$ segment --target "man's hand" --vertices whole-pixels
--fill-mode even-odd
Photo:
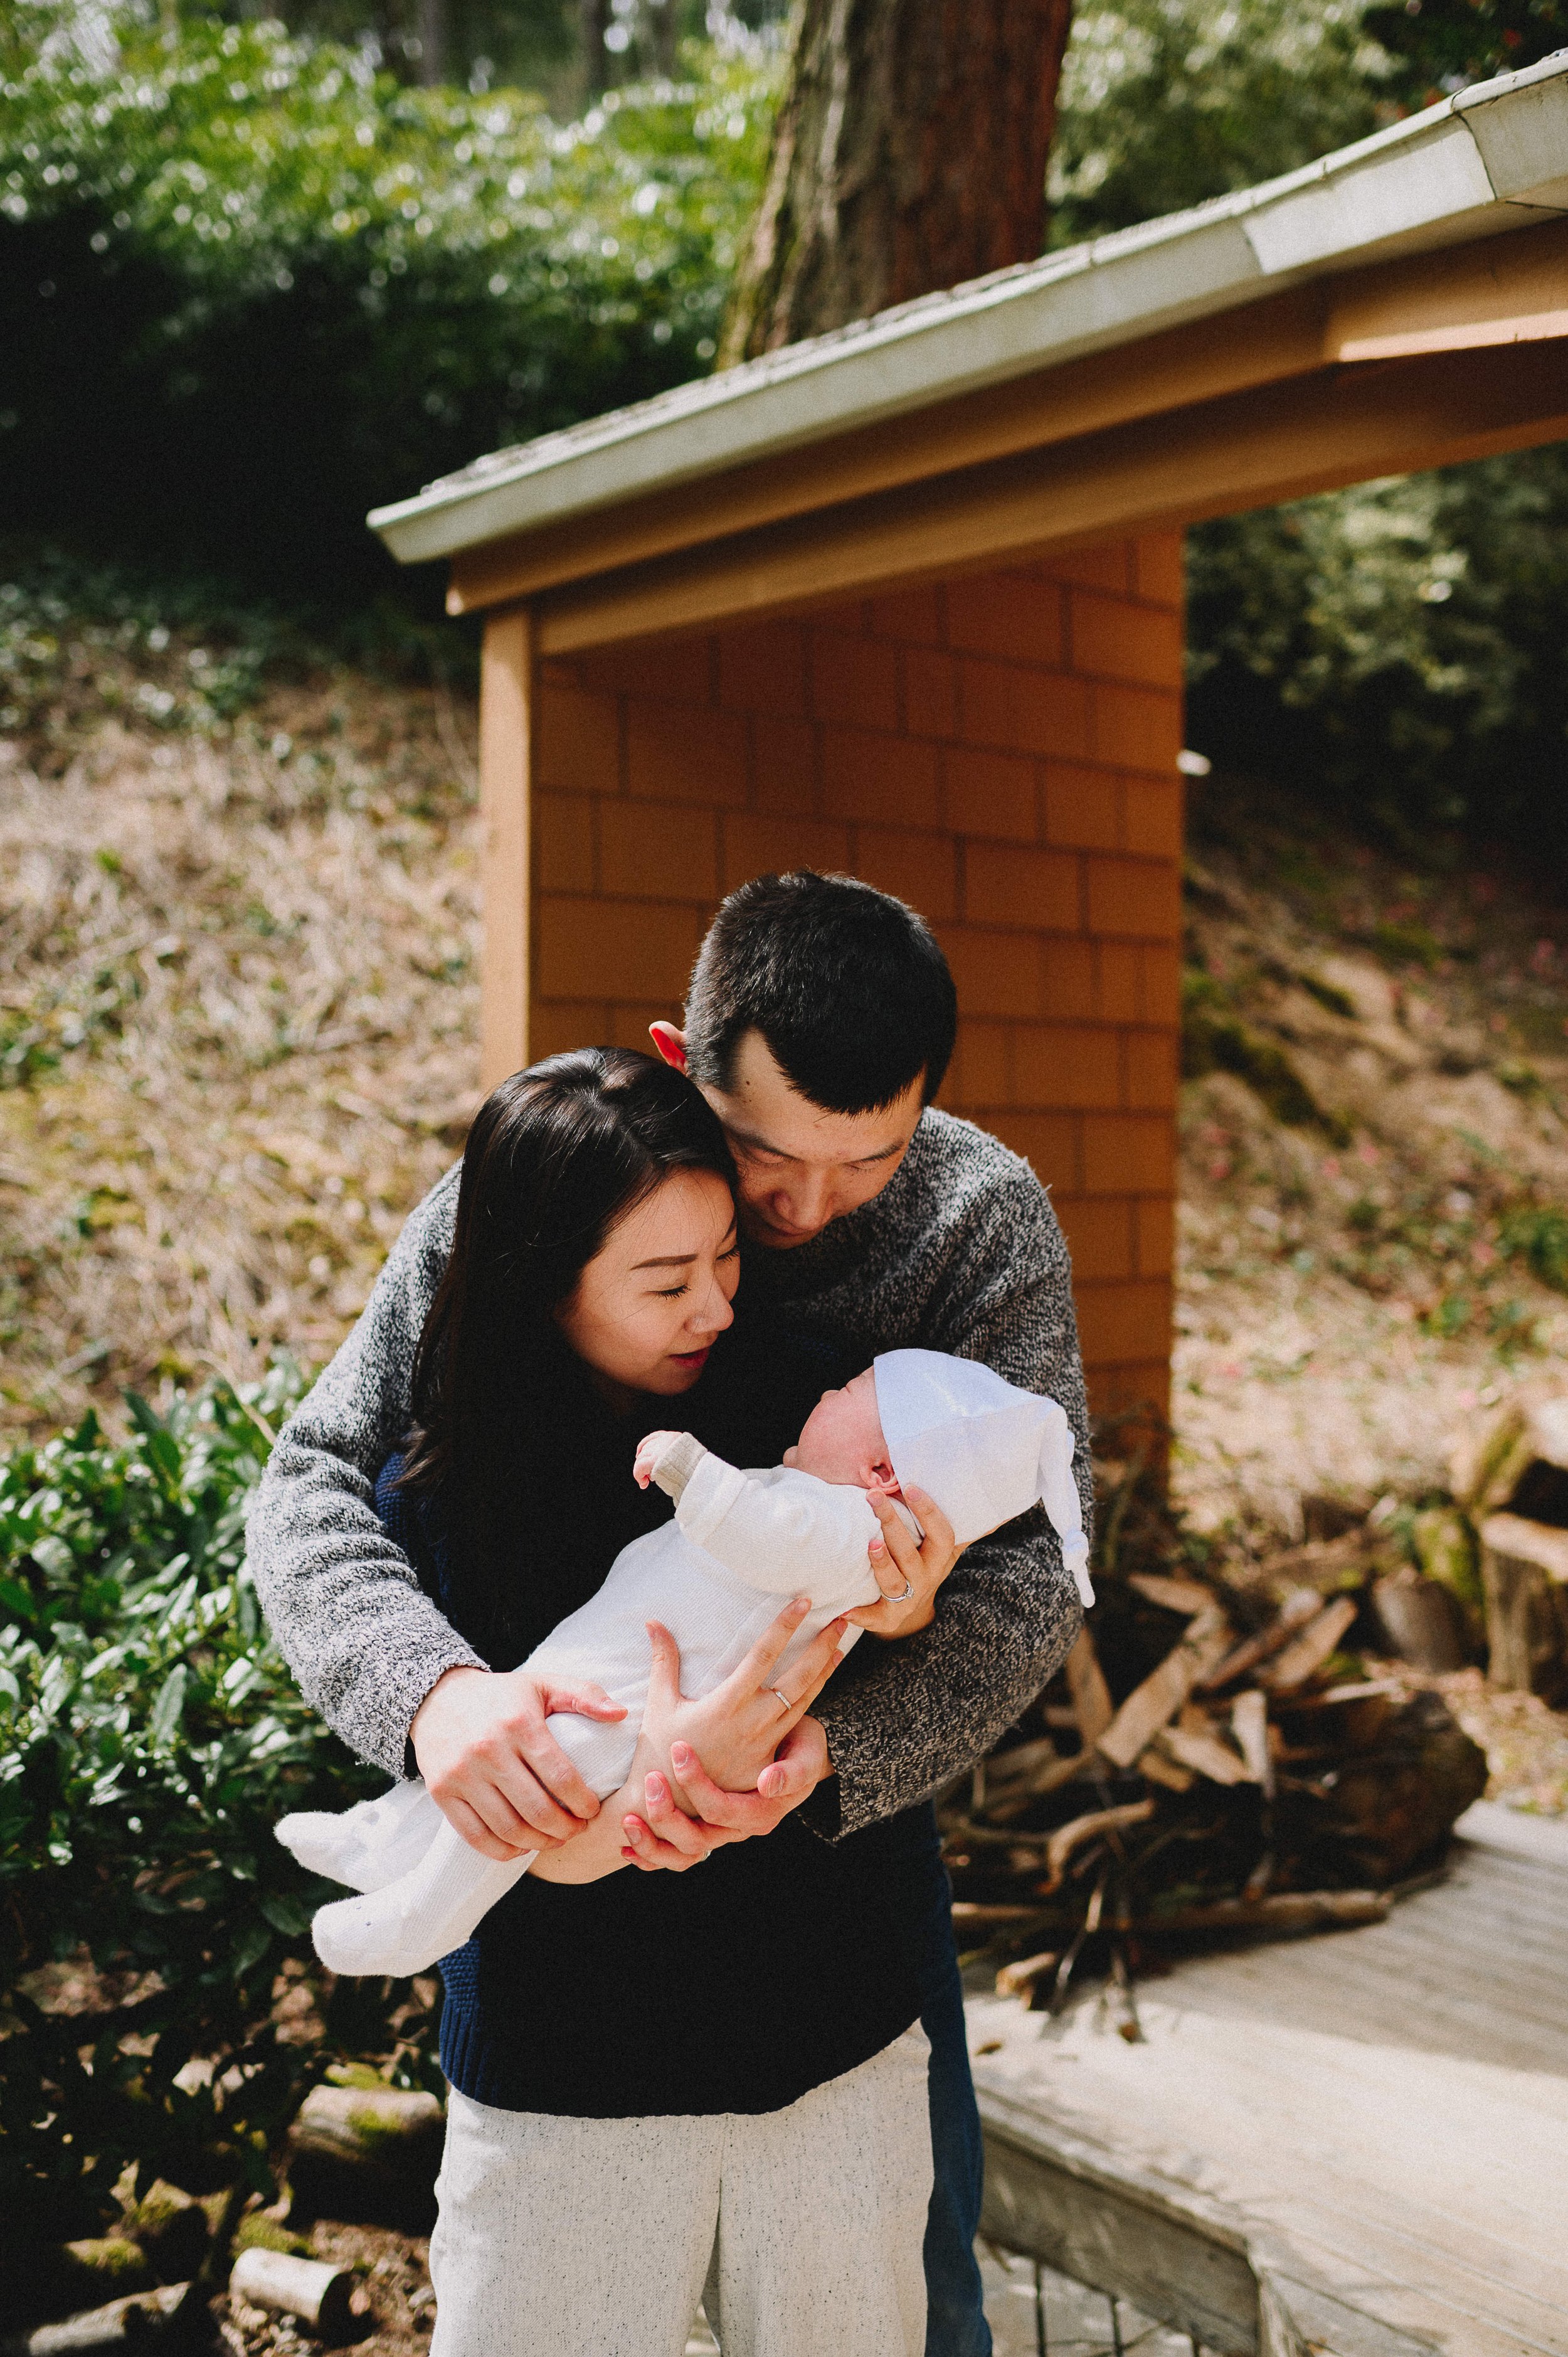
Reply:
[[[634,1477],[639,1487],[646,1490],[650,1484],[655,1462],[665,1446],[680,1436],[671,1431],[656,1431],[645,1437],[639,1443],[634,1463]]]
[[[933,1501],[918,1488],[905,1490],[905,1501],[926,1534],[918,1543],[895,1511],[891,1499],[879,1492],[866,1493],[882,1526],[882,1537],[870,1542],[870,1567],[883,1594],[883,1602],[850,1611],[845,1620],[883,1639],[897,1638],[927,1627],[933,1620],[936,1591],[951,1571],[961,1551],[955,1541],[951,1524]]]
[[[521,1670],[500,1674],[457,1665],[446,1671],[426,1696],[410,1727],[416,1763],[431,1794],[465,1841],[487,1857],[507,1860],[523,1850],[553,1847],[575,1837],[598,1814],[600,1803],[544,1724],[551,1712],[564,1711],[607,1723],[627,1716],[597,1685],[564,1686],[538,1679]]]
[[[800,1718],[761,1774],[755,1792],[730,1792],[714,1784],[687,1745],[677,1743],[672,1749],[672,1763],[695,1818],[677,1808],[667,1780],[654,1772],[646,1777],[647,1818],[628,1813],[623,1821],[625,1841],[622,1856],[643,1870],[682,1870],[704,1859],[719,1846],[768,1834],[832,1771],[825,1730],[820,1721],[809,1716]]]

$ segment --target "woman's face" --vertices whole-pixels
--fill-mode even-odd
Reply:
[[[731,1324],[739,1271],[735,1207],[729,1189],[716,1173],[685,1170],[671,1175],[618,1221],[555,1317],[569,1343],[608,1392],[678,1395],[696,1383],[715,1337]]]

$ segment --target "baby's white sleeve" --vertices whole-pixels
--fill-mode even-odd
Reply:
[[[684,1534],[757,1590],[780,1596],[809,1595],[814,1606],[876,1601],[880,1592],[870,1570],[867,1549],[881,1526],[863,1491],[785,1469],[743,1473],[706,1451],[682,1488],[675,1514]]]

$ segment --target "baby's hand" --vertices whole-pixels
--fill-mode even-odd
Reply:
[[[647,1435],[639,1443],[634,1464],[634,1477],[639,1486],[645,1489],[650,1485],[655,1461],[666,1445],[679,1437],[674,1432],[662,1430]]]

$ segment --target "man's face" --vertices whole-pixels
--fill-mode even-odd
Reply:
[[[903,1159],[922,1111],[920,1081],[883,1111],[848,1114],[828,1111],[811,1103],[791,1086],[757,1030],[746,1033],[735,1056],[729,1090],[704,1087],[703,1092],[717,1113],[734,1153],[738,1173],[742,1227],[749,1239],[773,1249],[791,1249],[812,1239],[832,1221],[869,1201],[890,1181]],[[667,1060],[684,1067],[683,1036],[663,1024],[653,1027],[654,1041]]]

